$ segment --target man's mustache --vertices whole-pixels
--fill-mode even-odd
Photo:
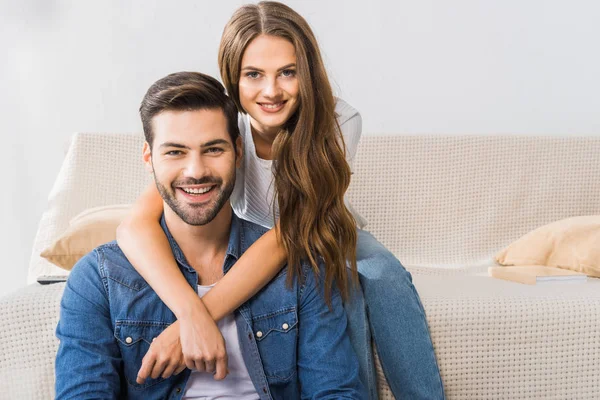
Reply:
[[[188,178],[184,180],[177,181],[172,184],[173,187],[188,185],[200,185],[211,184],[218,185],[222,184],[222,179],[215,177],[209,176],[211,177],[205,177],[197,179],[193,178]]]

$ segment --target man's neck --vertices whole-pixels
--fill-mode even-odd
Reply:
[[[223,275],[223,265],[228,246],[231,226],[232,210],[228,201],[213,220],[206,225],[198,226],[193,226],[186,223],[165,204],[165,221],[171,234],[186,258],[191,267],[195,269],[198,274],[198,283],[202,285],[210,285],[217,282]]]

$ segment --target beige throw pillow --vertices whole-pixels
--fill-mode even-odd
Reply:
[[[530,232],[511,244],[496,255],[496,261],[502,265],[539,265],[562,268],[584,273],[589,276],[600,277],[600,215],[567,218],[544,226]]]
[[[129,212],[131,205],[113,205],[109,206],[99,207],[86,210],[75,217],[70,221],[68,229],[53,243],[39,255],[57,266],[70,271],[78,260],[98,246],[116,239],[116,229]]]

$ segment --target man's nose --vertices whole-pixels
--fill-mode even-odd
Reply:
[[[187,162],[184,168],[184,176],[198,179],[208,175],[208,167],[203,161],[201,157],[190,157]]]

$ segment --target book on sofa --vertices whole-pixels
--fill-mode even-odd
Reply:
[[[488,269],[489,275],[495,278],[533,285],[540,283],[558,282],[571,283],[587,282],[587,275],[575,271],[551,267],[536,265],[528,265],[526,266],[505,266],[491,267]]]

